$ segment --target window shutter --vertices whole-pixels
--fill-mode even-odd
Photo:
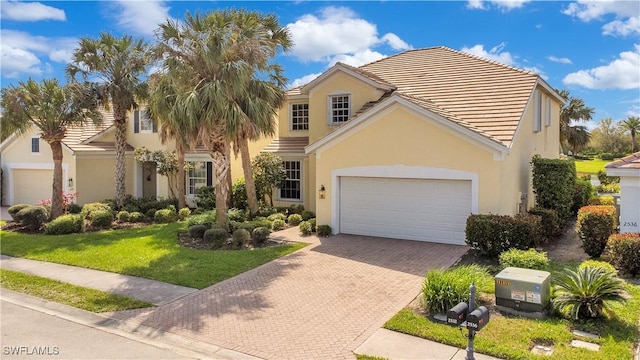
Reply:
[[[134,133],[139,133],[140,124],[139,123],[139,112],[140,111],[136,110],[134,112]]]
[[[212,162],[206,162],[207,181],[207,186],[212,186],[213,182],[212,175]]]

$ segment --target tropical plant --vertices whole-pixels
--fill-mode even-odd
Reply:
[[[638,146],[636,142],[636,135],[640,130],[640,117],[629,117],[625,120],[621,120],[621,125],[623,129],[630,132],[631,138],[632,152],[634,153],[638,150]]]
[[[567,136],[566,140],[570,148],[573,155],[577,154],[588,145],[590,138],[590,134],[588,130],[585,126],[571,126],[567,132],[566,136]]]
[[[11,85],[1,90],[2,124],[3,128],[6,123],[20,134],[25,134],[34,126],[40,130],[40,137],[49,144],[51,148],[54,166],[53,171],[51,205],[50,218],[54,219],[63,214],[63,173],[62,169],[63,153],[62,143],[69,127],[82,125],[90,121],[98,125],[102,120],[102,116],[96,107],[96,97],[91,87],[86,84],[75,83],[62,85],[55,79],[46,79],[39,82],[30,79],[25,82],[19,82],[18,86]]]
[[[268,197],[270,202],[270,206],[273,207],[273,195],[274,188],[282,186],[283,181],[287,179],[287,174],[283,164],[282,158],[276,154],[272,153],[261,153],[255,157],[252,164],[254,178],[258,196],[262,201],[266,197]]]
[[[610,303],[616,301],[625,301],[622,295],[625,290],[625,283],[617,277],[615,273],[608,269],[603,267],[598,267],[584,266],[575,270],[569,269],[565,269],[556,279],[554,298],[552,301],[554,307],[561,313],[573,319],[585,319],[602,317],[604,312],[610,310]]]
[[[575,146],[568,139],[577,140],[575,139],[583,140],[584,132],[587,129],[582,126],[578,127],[572,126],[572,122],[580,121],[585,122],[591,120],[594,113],[594,109],[586,106],[584,100],[570,96],[569,90],[562,90],[558,93],[567,101],[561,109],[560,118],[560,139],[561,143],[568,143],[571,147]],[[577,136],[576,132],[583,134]]]
[[[114,143],[116,151],[115,168],[115,203],[119,209],[123,206],[126,194],[125,181],[126,177],[125,154],[127,145],[126,138],[128,111],[138,108],[138,102],[147,98],[148,90],[148,85],[143,79],[147,72],[147,68],[150,64],[150,57],[149,46],[141,39],[135,40],[130,36],[125,35],[119,39],[108,33],[101,33],[97,39],[85,38],[80,39],[78,48],[73,52],[72,61],[66,68],[67,75],[71,80],[75,80],[77,75],[81,75],[83,79],[98,78],[95,86],[100,104],[108,112],[112,107],[115,127],[115,139]]]

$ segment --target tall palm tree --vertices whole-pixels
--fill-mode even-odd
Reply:
[[[89,121],[98,124],[102,121],[102,116],[97,109],[97,105],[93,89],[85,84],[73,83],[62,86],[57,79],[46,79],[39,82],[30,79],[26,82],[19,82],[18,86],[12,86],[2,89],[0,103],[3,110],[2,118],[3,126],[7,125],[21,134],[26,133],[33,125],[39,129],[41,138],[48,143],[51,148],[54,162],[50,218],[54,219],[63,213],[62,161],[63,157],[62,142],[66,135],[68,127],[82,125]]]
[[[634,153],[638,151],[638,146],[636,143],[636,136],[638,132],[640,132],[640,117],[630,117],[621,122],[621,126],[626,130],[630,132],[631,136],[632,148],[632,152]]]
[[[138,108],[138,102],[146,98],[148,91],[148,86],[144,80],[150,61],[149,46],[141,39],[135,40],[130,36],[124,36],[119,39],[108,33],[101,33],[98,39],[80,38],[79,47],[74,51],[72,61],[66,68],[67,74],[73,81],[79,73],[85,80],[96,77],[101,103],[105,110],[113,109],[115,128],[115,147],[116,151],[115,168],[115,200],[118,207],[122,207],[126,193],[126,169],[125,165],[127,118],[128,111]]]
[[[275,49],[273,35],[265,24],[274,19],[254,13],[255,17],[246,17],[241,10],[214,11],[205,15],[187,13],[183,22],[168,21],[160,26],[156,51],[164,59],[163,68],[172,87],[175,91],[175,102],[168,115],[187,123],[183,126],[190,131],[187,137],[191,142],[201,141],[207,148],[214,164],[216,181],[216,222],[218,227],[225,227],[227,222],[227,200],[230,189],[227,179],[230,166],[231,139],[236,139],[239,129],[250,122],[250,116],[269,109],[264,106],[269,102],[256,99],[256,87],[267,86],[272,78],[280,75],[274,72],[279,68],[267,63],[271,53],[261,49]],[[255,74],[260,71],[260,80]],[[246,25],[253,20],[254,25]]]
[[[589,142],[590,138],[590,134],[585,126],[573,126],[569,128],[566,140],[570,147],[573,155],[575,155],[585,147]]]
[[[562,90],[558,93],[568,102],[561,108],[560,119],[560,139],[561,143],[566,143],[572,130],[571,122],[580,121],[585,122],[591,120],[594,113],[594,109],[586,106],[584,100],[570,96],[569,90]]]

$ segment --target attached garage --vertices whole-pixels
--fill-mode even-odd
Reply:
[[[53,170],[47,169],[13,169],[13,187],[14,193],[13,204],[25,203],[28,204],[38,204],[41,200],[51,198],[52,192]]]
[[[466,180],[364,177],[342,176],[339,180],[338,208],[339,212],[339,233],[375,236],[461,245],[465,245],[465,226],[467,217],[472,213],[472,180]]]

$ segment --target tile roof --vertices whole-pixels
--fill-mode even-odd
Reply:
[[[290,153],[305,154],[305,148],[309,143],[309,137],[280,137],[275,139],[261,151],[263,152],[286,153]]]
[[[360,67],[360,74],[366,77],[368,73],[374,74],[373,81],[380,81],[395,86],[397,92],[407,96],[421,106],[429,103],[430,110],[442,115],[475,131],[479,131],[494,140],[499,140],[505,147],[510,145],[529,98],[539,79],[537,74],[505,65],[444,47],[437,47],[406,51]]]
[[[640,169],[640,152],[637,152],[605,165],[605,168],[612,169]]]
[[[103,118],[103,123],[99,125],[95,125],[90,122],[83,126],[75,127],[70,127],[67,131],[67,135],[62,142],[74,152],[115,152],[115,146],[113,142],[103,142],[97,141],[99,136],[107,132],[113,127],[114,121],[113,114],[105,111],[101,111]],[[127,144],[127,151],[133,151],[133,147]]]

